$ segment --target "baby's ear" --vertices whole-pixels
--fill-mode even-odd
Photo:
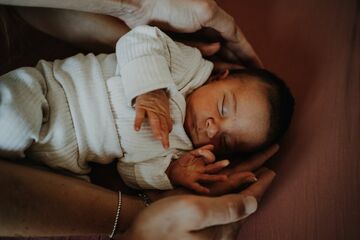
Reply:
[[[223,69],[219,71],[214,71],[210,77],[209,78],[208,82],[211,82],[221,80],[226,78],[229,74],[229,70],[227,69]]]

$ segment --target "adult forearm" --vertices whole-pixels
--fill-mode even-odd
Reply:
[[[98,52],[114,52],[115,46],[118,39],[123,35],[129,31],[129,27],[123,22],[120,19],[106,15],[92,13],[61,9],[18,7],[16,9],[21,17],[34,27],[39,30],[55,37],[71,43],[83,49]]]
[[[0,204],[0,235],[5,236],[44,236],[67,235],[108,234],[111,232],[118,201],[117,193],[108,190],[80,180],[6,162],[7,161],[0,161],[0,189],[1,193]],[[121,210],[119,226],[120,230],[124,230],[144,207],[143,203],[139,199],[127,196],[123,196],[123,205]]]
[[[122,12],[127,13],[137,9],[141,5],[143,0],[75,0],[77,1],[71,0],[30,0],[32,1],[24,0],[0,0],[0,4],[11,5],[15,6],[38,7],[53,8],[68,9],[89,12],[99,13],[111,15],[112,11],[118,14]]]

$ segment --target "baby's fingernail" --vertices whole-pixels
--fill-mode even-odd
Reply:
[[[135,131],[139,131],[140,129],[140,128],[136,126],[135,129]]]
[[[256,211],[257,207],[257,201],[255,197],[251,196],[247,196],[243,198],[243,201],[245,209],[245,214],[248,215],[249,215]]]
[[[249,182],[253,183],[259,180],[254,176],[251,177],[247,178],[246,181]]]
[[[203,190],[204,195],[205,194],[209,194],[210,192],[210,190],[206,188],[206,189]]]

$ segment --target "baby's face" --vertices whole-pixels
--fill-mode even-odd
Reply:
[[[257,147],[265,141],[269,129],[270,107],[266,94],[266,85],[258,81],[241,81],[230,75],[220,80],[209,83],[197,89],[186,98],[187,105],[185,121],[184,127],[194,146],[197,147],[207,144],[213,144],[215,147],[215,152],[219,154],[228,154],[235,151],[247,151]],[[254,77],[247,76],[243,76],[244,79]]]

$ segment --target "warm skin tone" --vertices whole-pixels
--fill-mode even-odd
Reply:
[[[209,78],[208,83],[195,90],[185,98],[187,104],[184,128],[196,149],[185,154],[178,159],[172,161],[166,172],[172,184],[186,187],[202,194],[210,194],[210,189],[203,184],[222,181],[226,181],[226,175],[218,174],[221,169],[229,165],[229,160],[216,161],[214,153],[224,155],[241,150],[246,151],[254,149],[264,143],[269,130],[270,108],[266,92],[268,86],[251,76],[237,76],[228,75],[230,71],[226,70]],[[135,130],[140,127],[146,116],[154,133],[155,138],[159,139],[166,149],[168,145],[168,136],[171,131],[171,118],[169,110],[169,101],[163,89],[140,95],[135,101],[136,116],[135,121]],[[257,178],[250,172],[244,172],[242,176],[245,182],[254,182]],[[158,96],[154,105],[154,95]]]
[[[266,171],[260,171],[258,175],[259,181],[240,194],[230,194],[214,198],[210,198],[191,196],[186,199],[169,198],[162,200],[161,204],[166,204],[167,208],[163,210],[163,206],[155,203],[152,207],[147,209],[141,213],[135,222],[134,227],[127,232],[131,236],[130,239],[145,239],[149,240],[176,239],[199,239],[214,239],[231,240],[236,239],[238,226],[247,215],[249,211],[253,211],[255,204],[251,203],[244,207],[244,196],[248,195],[255,196],[258,200],[275,175]],[[173,216],[173,220],[169,221],[169,216]],[[218,224],[228,223],[219,227]],[[124,234],[124,239],[128,239],[126,234]],[[161,228],[157,227],[161,224]]]
[[[104,40],[99,37],[91,37],[90,41],[94,41],[92,45],[96,47],[96,41],[101,46],[105,42],[112,44],[116,41],[123,31],[123,27],[116,27],[117,23],[109,19],[90,16],[94,13],[108,15],[122,20],[131,28],[141,25],[151,24],[166,30],[189,33],[194,32],[203,28],[211,28],[217,31],[221,36],[225,40],[221,47],[221,56],[234,62],[241,61],[250,65],[257,66],[262,65],[260,60],[240,29],[236,24],[233,18],[217,5],[214,0],[182,0],[180,5],[178,0],[79,0],[75,1],[71,0],[34,0],[30,1],[24,0],[0,0],[0,4],[4,4],[16,6],[51,8],[64,9],[65,12],[59,13],[66,15],[67,21],[62,20],[58,13],[46,14],[46,9],[43,14],[46,15],[39,18],[42,9],[37,10],[37,14],[31,13],[31,10],[22,10],[23,14],[28,21],[33,23],[35,27],[61,39],[65,39],[71,42],[84,42],[83,36],[100,36],[104,35]],[[83,27],[67,30],[66,26],[72,25],[77,27],[79,23],[77,13],[66,10],[75,10],[90,13],[90,14],[81,14],[84,21],[91,25],[85,26],[82,22]],[[108,21],[113,22],[113,26],[110,26],[118,35],[105,28],[92,28],[88,26],[95,25],[100,18],[100,23]],[[43,18],[43,22],[38,21]],[[46,22],[50,23],[48,26]]]
[[[258,147],[265,142],[270,126],[270,106],[266,92],[268,87],[266,84],[262,83],[253,76],[235,76],[229,75],[229,70],[224,70],[223,73],[210,77],[207,83],[194,91],[186,97],[186,111],[184,127],[195,148],[209,144],[213,145],[215,154],[224,154],[237,151],[249,151]],[[149,122],[155,138],[161,141],[165,149],[169,147],[168,136],[172,128],[172,123],[169,108],[169,101],[164,89],[160,89],[138,96],[135,100],[135,105],[136,115],[134,123],[134,129],[139,130],[146,117]]]
[[[187,107],[184,127],[188,135],[191,139],[195,147],[202,146],[206,144],[210,144],[214,145],[216,154],[233,152],[239,149],[243,151],[250,150],[259,146],[265,141],[269,128],[270,111],[269,104],[266,94],[266,85],[257,81],[255,77],[245,76],[230,76],[226,70],[224,73],[209,83],[197,89],[186,98]]]
[[[214,161],[217,159],[213,153],[214,148],[213,145],[206,145],[185,154],[178,159],[171,162],[166,172],[173,185],[179,185],[195,191],[201,194],[214,194],[214,185],[228,181],[228,176],[225,171],[221,171],[231,163],[227,160]],[[255,176],[252,172],[240,172],[237,177],[242,180],[243,183],[252,183],[257,180]],[[203,183],[207,183],[206,187]],[[212,185],[208,184],[212,183]]]
[[[234,21],[232,17],[219,8],[213,0],[183,0],[180,7],[177,0],[115,1],[117,0],[59,0],[0,0],[3,4],[40,7],[39,9],[25,8],[21,9],[20,14],[37,28],[59,38],[92,49],[106,50],[113,49],[115,41],[129,29],[120,19],[127,23],[130,27],[151,23],[157,24],[164,23],[168,29],[184,32],[189,32],[208,27],[218,30],[225,40],[221,48],[222,56],[234,61],[240,60],[261,65],[260,61]],[[38,236],[107,234],[111,231],[117,202],[117,194],[106,189],[63,176],[9,163],[0,160],[0,188],[2,195],[0,199],[0,235],[22,236]],[[265,170],[257,176],[259,180],[241,194],[231,195],[211,199],[192,195],[184,195],[159,201],[139,214],[145,208],[139,198],[123,195],[123,204],[119,225],[125,228],[135,220],[130,229],[124,233],[121,239],[160,239],[165,236],[169,239],[175,239],[179,236],[183,239],[208,239],[215,236],[219,239],[233,239],[239,228],[239,219],[248,216],[244,211],[244,196],[249,195],[259,199],[271,183],[275,173]],[[226,181],[213,183],[210,187],[210,194],[217,195],[231,192],[244,182],[241,176],[242,172],[254,171],[276,152],[279,147],[275,146],[249,160],[229,169],[225,169],[220,173],[228,176]],[[210,55],[219,50],[219,43],[206,46],[202,54]],[[180,207],[187,209],[192,209],[191,213],[179,216],[175,214]],[[161,231],[172,225],[177,227],[165,235]],[[64,10],[54,9],[50,12],[42,7],[59,8]],[[199,213],[200,218],[193,219],[193,212]],[[211,225],[214,226],[200,231],[198,230]],[[151,196],[160,198],[159,193]],[[108,16],[98,15],[93,13],[100,13]],[[173,190],[168,195],[176,194]]]
[[[95,185],[76,179],[15,164],[0,160],[0,187],[2,195],[0,199],[0,236],[67,236],[95,234],[110,234],[117,205],[117,193]],[[121,230],[126,230],[130,224],[131,228],[120,239],[160,239],[165,236],[170,240],[186,233],[187,239],[207,239],[215,233],[221,236],[230,232],[234,235],[239,227],[238,219],[246,216],[242,200],[244,196],[255,196],[258,201],[269,186],[274,177],[274,172],[265,169],[257,173],[258,181],[250,187],[239,194],[226,195],[218,198],[210,198],[191,195],[180,195],[174,198],[161,198],[181,194],[185,191],[174,190],[161,193],[148,192],[153,200],[157,201],[156,205],[151,206],[139,216],[139,213],[145,209],[143,202],[138,198],[123,194],[123,204],[120,216],[119,226]],[[244,181],[237,176],[243,172],[254,171],[258,168],[278,150],[278,146],[273,146],[267,150],[251,157],[248,161],[240,163],[236,166],[222,171],[229,177],[227,181],[214,184],[211,189],[214,195],[220,195],[234,190]],[[165,226],[175,225],[178,227],[165,235],[160,231]],[[176,214],[179,208],[184,209],[193,209],[190,214],[185,214],[180,217]],[[209,225],[216,225],[201,231],[193,231]],[[196,223],[193,215],[194,211],[198,213]],[[216,223],[212,222],[214,215],[218,216]],[[229,223],[238,224],[235,229]],[[151,237],[146,235],[151,233]],[[223,226],[217,225],[228,224]]]

